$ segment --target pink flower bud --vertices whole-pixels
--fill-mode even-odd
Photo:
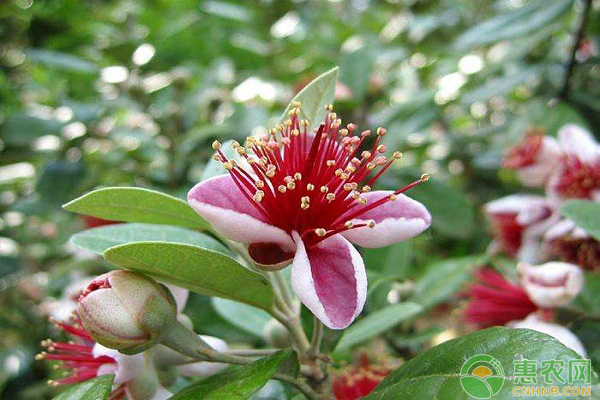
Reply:
[[[162,332],[176,321],[176,306],[172,294],[162,285],[149,278],[132,272],[119,270],[110,272],[95,278],[79,298],[78,305],[78,313],[82,323],[89,335],[97,342],[109,348],[115,349],[125,354],[136,354],[158,343]]]
[[[525,185],[531,187],[540,187],[544,185],[555,168],[560,157],[560,147],[555,139],[536,130],[530,130],[526,135],[523,141],[511,148],[508,152],[503,162],[503,166],[515,170],[520,181]]]
[[[576,265],[560,262],[550,262],[537,266],[533,266],[523,263],[518,266],[524,288],[532,301],[538,306],[542,308],[553,308],[565,305],[575,298],[582,288],[584,283],[584,279],[581,269]]]

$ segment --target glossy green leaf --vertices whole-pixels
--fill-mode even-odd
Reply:
[[[493,400],[505,400],[518,398],[513,395],[514,381],[514,361],[526,359],[538,362],[537,375],[537,385],[541,387],[547,386],[541,373],[541,361],[550,360],[560,360],[566,363],[570,360],[580,359],[580,356],[550,336],[531,330],[498,327],[476,332],[441,344],[414,358],[388,376],[366,399],[370,400],[415,399],[442,399],[467,400],[472,398],[462,389],[460,372],[464,363],[470,358],[479,354],[486,354],[496,359],[502,367],[505,379],[502,387],[498,393],[493,396]],[[523,398],[540,399],[558,398],[554,397],[525,397]],[[563,387],[568,385],[557,382],[551,386]],[[564,369],[562,377],[567,379],[567,368]],[[591,384],[597,384],[597,377],[593,376]]]
[[[272,318],[269,314],[264,311],[257,308],[222,298],[213,298],[212,303],[214,308],[220,316],[235,326],[260,338],[264,337],[265,326]]]
[[[464,51],[477,46],[484,45],[529,34],[536,31],[553,22],[560,17],[565,15],[566,11],[570,8],[573,2],[572,0],[557,0],[552,2],[548,2],[543,0],[538,0],[529,2],[523,6],[505,14],[498,15],[476,25],[462,34],[456,41],[455,46],[458,50]]]
[[[65,210],[111,220],[131,222],[137,222],[174,225],[187,227],[201,230],[209,227],[208,223],[197,214],[185,201],[163,193],[147,189],[131,187],[107,187],[90,192],[64,205]]]
[[[600,240],[600,203],[584,200],[571,200],[561,207],[561,214],[574,221],[577,226],[585,230],[589,235],[593,236],[596,240]]]
[[[105,251],[104,256],[106,260],[121,267],[149,275],[168,283],[183,287],[195,292],[212,296],[222,297],[252,305],[270,311],[273,301],[273,291],[267,280],[262,276],[245,268],[231,257],[217,252],[186,244],[159,242],[138,242],[112,247]]]
[[[149,224],[139,223],[125,223],[93,228],[74,234],[71,238],[71,242],[76,246],[83,249],[92,251],[98,254],[103,254],[108,248],[123,244],[134,242],[151,241],[158,241],[189,244],[227,254],[230,253],[226,247],[209,235],[188,229],[166,225]]]
[[[302,105],[300,117],[309,120],[309,130],[313,129],[319,125],[323,119],[325,114],[325,106],[333,103],[336,84],[339,72],[339,68],[335,67],[330,70],[320,75],[312,81],[297,94],[286,108],[282,116],[278,122],[283,123],[288,117],[288,113],[292,108],[294,102],[300,102]]]
[[[461,288],[464,283],[468,280],[470,272],[475,268],[479,266],[481,258],[480,256],[470,256],[468,257],[450,259],[433,263],[427,266],[425,274],[418,280],[413,293],[409,300],[420,304],[427,308],[429,308],[447,299],[453,294]]]
[[[260,359],[240,368],[223,372],[196,383],[184,389],[170,398],[170,400],[194,400],[198,399],[209,400],[244,400],[250,398],[251,395],[265,385],[270,378],[277,373],[278,369],[290,355],[291,351],[279,351],[268,357]]]
[[[421,305],[414,303],[400,303],[383,308],[368,315],[352,325],[345,331],[344,335],[336,347],[337,350],[344,350],[354,345],[365,341],[390,329],[402,322],[415,316],[424,309]]]
[[[350,88],[352,95],[352,99],[359,102],[364,96],[367,89],[373,66],[376,57],[374,56],[375,50],[375,43],[369,42],[358,48],[348,52],[344,52],[341,56],[340,61],[340,82],[342,82]]]
[[[54,398],[53,400],[102,400],[107,399],[112,389],[114,374],[109,375],[102,375],[97,377],[72,386]]]

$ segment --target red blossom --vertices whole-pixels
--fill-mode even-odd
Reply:
[[[483,268],[476,272],[475,276],[479,283],[474,283],[469,286],[464,295],[469,298],[469,301],[463,315],[465,320],[481,328],[485,328],[498,325],[504,325],[510,321],[521,320],[531,313],[539,309],[529,298],[524,288],[513,284],[507,281],[502,275],[490,268]]]
[[[333,390],[336,400],[354,400],[359,399],[371,393],[375,388],[394,368],[393,363],[385,363],[371,364],[366,356],[362,356],[359,364],[345,367],[336,374],[333,379]]]
[[[96,344],[77,320],[74,324],[69,324],[52,320],[55,324],[74,339],[68,342],[56,342],[49,339],[42,341],[42,345],[48,350],[39,354],[36,358],[39,360],[44,359],[48,360],[59,361],[60,369],[67,373],[67,377],[56,380],[51,380],[47,383],[54,386],[78,383],[97,377],[101,367],[108,364],[115,364],[116,366],[117,361],[111,357],[105,355],[95,356],[93,351]],[[126,392],[125,385],[122,384],[115,387],[109,396],[109,400],[113,400],[124,399]]]

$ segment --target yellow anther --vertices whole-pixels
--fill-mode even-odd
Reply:
[[[398,151],[397,151],[393,153],[393,158],[396,159],[401,159],[403,156],[402,152]]]
[[[377,225],[376,224],[374,220],[369,220],[366,224],[368,228],[373,228]]]
[[[264,196],[262,196],[257,193],[253,196],[253,200],[256,202],[261,202],[263,197]]]
[[[300,126],[307,127],[309,126],[309,121],[305,119],[302,119],[300,123],[302,125]]]
[[[291,182],[288,182],[286,186],[287,186],[287,188],[291,190],[295,189],[296,186],[294,182],[293,181],[289,181]]]
[[[336,161],[334,160],[327,160],[326,163],[327,166],[330,167],[335,165],[336,163]]]
[[[338,169],[335,171],[335,175],[339,177],[340,176],[343,174],[343,170],[342,169]]]
[[[353,226],[353,222],[349,220],[345,222],[344,225],[347,228],[352,228]]]
[[[274,177],[276,173],[274,169],[268,169],[265,174],[270,178]]]
[[[343,173],[339,175],[340,179],[345,180],[349,178],[349,175],[347,173]],[[336,174],[337,176],[337,173]]]
[[[345,183],[343,187],[345,191],[346,190],[349,191],[357,189],[358,185],[356,182],[351,182],[349,183]]]
[[[373,163],[368,163],[366,167],[368,170],[372,170],[375,169],[376,165]]]
[[[217,150],[221,149],[221,143],[217,140],[215,140],[212,144],[212,148],[215,150]]]
[[[395,201],[397,199],[397,195],[396,194],[393,194],[389,195],[389,200],[391,201]]]
[[[320,190],[323,193],[327,193],[328,191],[328,187],[326,186],[322,186],[321,185]]]
[[[348,130],[346,129],[343,129],[339,130],[339,132],[340,136],[345,137],[348,135]]]
[[[301,203],[300,208],[303,210],[307,210],[310,206],[310,204],[308,203]]]
[[[360,197],[359,195],[358,199],[357,199],[360,204],[364,204],[363,205],[367,203],[367,199],[364,197]]]
[[[243,155],[246,154],[246,150],[245,148],[240,146],[236,149],[239,155]]]
[[[232,147],[235,149],[239,147],[240,147],[240,145],[238,141],[233,141],[232,143]]]
[[[291,132],[291,135],[296,136],[298,136],[300,133],[301,132],[297,129],[293,129]]]
[[[313,191],[315,187],[313,184],[309,183],[308,183],[306,187],[307,190],[309,191]]]
[[[301,202],[305,203],[309,203],[310,201],[310,197],[308,196],[305,196],[301,197]]]
[[[326,230],[322,228],[318,228],[314,230],[316,235],[321,237],[325,236],[327,232],[326,231]]]
[[[384,153],[386,150],[386,149],[385,145],[381,144],[377,146],[376,150],[380,153]]]
[[[333,109],[333,105],[331,104],[327,104],[326,106],[325,104],[325,109],[329,111],[331,111]]]
[[[334,193],[329,193],[326,195],[326,199],[331,202],[331,201],[335,200],[336,197]]]
[[[279,185],[278,187],[278,191],[282,193],[285,193],[287,189],[288,188],[284,185]]]
[[[292,121],[289,119],[288,119],[284,121],[284,125],[288,127],[292,125]]]
[[[228,171],[232,170],[233,168],[233,166],[231,162],[229,161],[227,162],[226,162],[222,164],[224,168]]]
[[[255,181],[255,184],[257,188],[263,188],[264,186],[264,181],[260,180],[256,180],[258,181]]]
[[[371,187],[367,185],[366,185],[364,186],[363,186],[361,190],[363,191],[361,192],[367,192],[371,191]]]
[[[212,158],[216,161],[221,162],[222,162],[222,157],[218,154],[214,154]]]
[[[387,130],[386,129],[382,127],[378,127],[376,133],[380,136],[384,136],[387,132]]]
[[[372,153],[368,151],[364,151],[361,153],[361,157],[365,159],[370,158],[372,154]]]
[[[423,173],[420,178],[420,180],[424,182],[428,180],[429,180],[430,176],[431,175],[427,173]]]
[[[294,178],[297,180],[301,180],[302,178],[302,174],[298,172],[297,171],[294,175]]]

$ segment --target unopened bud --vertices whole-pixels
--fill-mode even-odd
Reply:
[[[78,301],[78,314],[85,329],[95,341],[107,347],[118,350],[125,354],[136,354],[158,343],[164,330],[175,322],[177,313],[175,300],[167,288],[148,277],[128,271],[118,270],[102,275],[94,279],[80,297]]]

